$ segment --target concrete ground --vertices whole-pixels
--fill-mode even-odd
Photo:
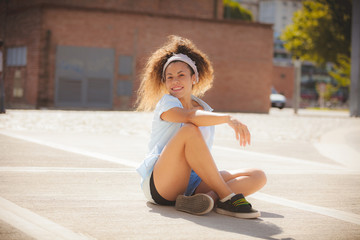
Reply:
[[[234,114],[249,127],[252,134],[252,143],[250,147],[242,148],[237,145],[232,130],[226,125],[217,126],[213,151],[214,157],[220,169],[232,169],[254,167],[261,168],[267,173],[268,183],[261,191],[248,197],[253,207],[262,211],[262,217],[254,220],[245,220],[220,215],[213,212],[204,216],[195,216],[180,212],[171,207],[159,206],[147,203],[140,188],[140,178],[135,170],[146,154],[150,130],[152,113],[95,111],[10,110],[0,116],[0,239],[207,239],[360,239],[360,119],[350,118],[347,112],[334,112],[302,110],[296,116],[291,109],[271,109],[270,114]]]

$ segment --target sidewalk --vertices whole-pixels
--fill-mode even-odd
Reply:
[[[360,119],[350,118],[343,112],[300,111],[297,117],[288,108],[283,111],[272,109],[269,115],[259,114],[234,114],[247,125],[252,133],[252,146],[245,149],[238,147],[230,128],[224,125],[217,126],[213,151],[214,157],[220,169],[232,169],[248,167],[263,168],[269,177],[265,189],[247,198],[256,208],[262,211],[262,218],[254,220],[245,220],[222,216],[213,212],[205,216],[195,216],[176,211],[171,207],[163,207],[147,203],[139,187],[140,179],[135,169],[146,153],[151,124],[152,113],[113,112],[8,110],[7,114],[0,116],[0,239],[191,239],[360,239],[360,233],[360,150]]]

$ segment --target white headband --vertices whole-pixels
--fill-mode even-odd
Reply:
[[[168,59],[163,68],[163,74],[162,72],[163,80],[164,82],[165,80],[165,71],[168,65],[172,62],[177,61],[181,61],[188,64],[193,70],[195,74],[196,78],[196,83],[200,82],[199,81],[198,73],[197,68],[195,62],[191,60],[188,56],[180,53],[181,54],[175,54],[171,57]]]

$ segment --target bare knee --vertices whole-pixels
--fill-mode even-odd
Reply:
[[[180,130],[188,136],[202,136],[200,131],[199,127],[191,123],[187,123],[183,125]]]
[[[264,171],[260,169],[253,169],[252,172],[251,177],[255,180],[259,187],[260,188],[261,188],[267,183],[267,179],[266,175]]]
[[[196,130],[199,128],[197,126],[191,123],[185,123],[182,127],[181,129],[192,130]]]
[[[261,187],[265,185],[267,181],[267,179],[266,175],[263,171],[259,169],[253,168],[254,169],[249,169],[230,171],[221,171],[221,174],[223,178],[226,182],[236,178],[239,177],[247,177],[251,178],[251,180],[257,183],[262,186]]]

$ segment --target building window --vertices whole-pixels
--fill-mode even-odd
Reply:
[[[121,55],[119,58],[119,74],[122,75],[132,75],[133,71],[133,57],[131,56]]]
[[[120,96],[130,96],[134,93],[132,91],[133,89],[133,82],[130,80],[126,80],[128,81],[118,81],[117,90],[117,95]]]
[[[13,91],[13,96],[17,98],[22,98],[24,94],[23,82],[22,73],[20,69],[16,69],[14,73]]]
[[[13,47],[7,49],[7,55],[6,60],[7,66],[26,66],[27,62],[27,47]]]
[[[125,55],[120,55],[119,58],[119,71],[118,69],[119,78],[117,84],[117,95],[123,97],[128,97],[132,96],[133,92],[133,88],[134,68],[134,58],[133,56]]]

